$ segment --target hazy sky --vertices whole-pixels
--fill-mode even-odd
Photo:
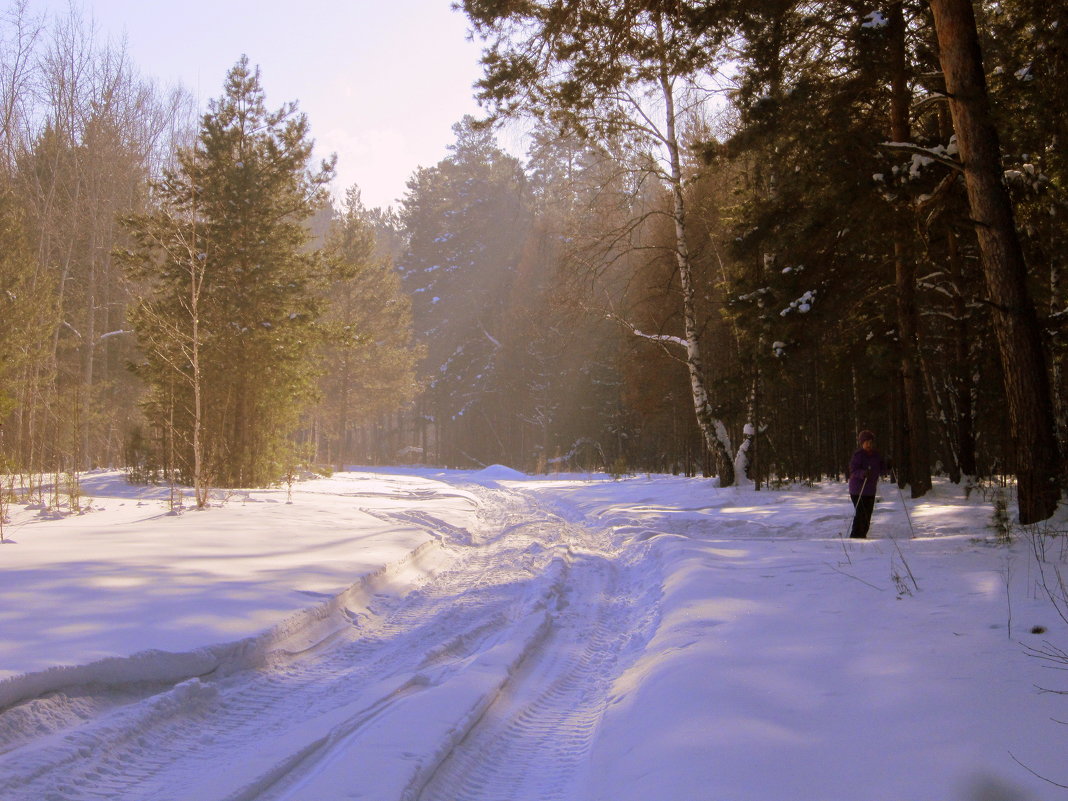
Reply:
[[[471,86],[479,75],[479,43],[466,40],[467,20],[462,13],[452,11],[448,0],[149,0],[74,0],[74,5],[95,22],[99,39],[126,37],[131,57],[141,72],[167,85],[181,82],[198,98],[200,107],[221,94],[225,73],[244,53],[259,66],[269,108],[296,99],[308,117],[320,157],[336,151],[338,159],[337,195],[354,182],[360,185],[366,206],[394,205],[404,192],[405,182],[416,166],[432,166],[446,154],[446,146],[453,141],[451,127],[466,113],[478,113]],[[66,10],[67,0],[30,0],[32,10]]]

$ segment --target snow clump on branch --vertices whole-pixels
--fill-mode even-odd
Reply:
[[[885,17],[880,11],[877,10],[870,13],[864,18],[865,20],[861,25],[862,28],[871,29],[886,27],[888,23]]]
[[[810,310],[816,294],[816,290],[807,290],[801,297],[791,301],[789,305],[780,312],[780,315],[784,317],[792,311],[797,311],[800,313],[806,313]]]

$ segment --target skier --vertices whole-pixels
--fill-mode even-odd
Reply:
[[[849,466],[849,492],[855,511],[849,538],[866,538],[875,501],[877,483],[880,475],[886,472],[886,466],[881,456],[875,449],[875,434],[868,430],[863,430],[858,435],[858,449],[852,456]]]

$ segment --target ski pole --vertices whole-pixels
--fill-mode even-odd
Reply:
[[[902,505],[910,531],[911,539],[916,537],[914,529],[911,522],[911,518],[895,471],[892,467],[890,471],[896,486],[897,486]]]
[[[849,564],[853,564],[852,556],[849,555],[849,550],[846,546],[846,536],[844,532],[838,531],[838,542],[842,544],[842,552],[846,554],[846,560]],[[853,516],[849,523],[849,530],[852,534],[853,525],[853,521],[857,519],[857,507],[860,503],[860,496],[858,495],[857,502],[853,504]],[[861,492],[864,492],[864,487],[867,483],[867,477],[865,474],[864,479],[864,484],[861,485]]]
[[[857,496],[857,500],[853,502],[854,510],[854,514],[851,520],[850,529],[851,533],[858,510],[860,499],[863,495],[863,492],[868,480],[868,476],[866,474],[860,490]]]
[[[851,557],[845,543],[844,533],[840,531],[839,538],[848,563],[851,565],[852,563]],[[857,514],[857,508],[859,504],[859,495],[857,502],[853,502],[854,510],[854,514],[851,520],[850,529],[851,530]],[[867,481],[867,476],[866,476],[861,488],[861,494]]]
[[[915,589],[919,591],[918,583],[914,576],[908,563],[903,554],[895,537],[891,534],[890,538]],[[915,534],[904,497],[897,479],[896,471],[891,468],[890,472],[895,484],[898,484],[898,489],[902,504],[911,533],[911,538],[915,538]]]

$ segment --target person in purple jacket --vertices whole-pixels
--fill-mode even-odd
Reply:
[[[870,525],[870,521],[874,506],[879,476],[887,470],[881,455],[875,449],[875,434],[868,430],[863,430],[858,435],[858,448],[852,457],[849,466],[849,482],[848,489],[855,511],[849,538],[866,538]]]

